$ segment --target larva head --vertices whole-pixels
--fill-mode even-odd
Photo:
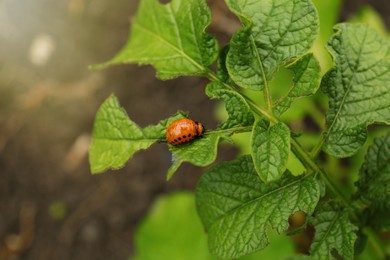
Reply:
[[[202,136],[205,130],[204,126],[200,123],[198,122],[196,122],[196,128],[197,136],[200,136],[198,137]]]

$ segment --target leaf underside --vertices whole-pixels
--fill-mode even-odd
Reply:
[[[206,135],[201,138],[196,139],[188,143],[185,143],[177,146],[169,145],[169,149],[172,153],[172,166],[168,170],[167,176],[167,180],[169,180],[177,170],[183,162],[187,162],[197,166],[203,167],[208,165],[215,161],[217,154],[217,150],[221,135],[215,134]]]

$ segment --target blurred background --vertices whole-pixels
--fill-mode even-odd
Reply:
[[[170,182],[165,182],[165,174],[171,162],[171,156],[165,144],[156,144],[146,151],[140,152],[120,170],[92,176],[89,171],[87,154],[90,141],[94,117],[99,106],[112,92],[117,96],[132,120],[142,126],[156,123],[180,110],[189,111],[192,118],[205,124],[208,129],[215,128],[218,123],[219,107],[217,102],[208,100],[204,93],[206,79],[193,77],[184,77],[164,82],[156,79],[154,68],[147,66],[123,65],[96,72],[89,71],[87,66],[108,60],[123,46],[128,37],[129,25],[138,5],[139,0],[118,0],[114,1],[98,0],[0,0],[0,259],[124,259],[135,257],[139,259],[167,259],[160,255],[142,257],[143,250],[148,250],[147,237],[154,228],[146,226],[156,208],[163,207],[169,200],[174,202],[181,218],[175,220],[177,224],[189,214],[183,226],[196,222],[192,193],[182,193],[158,199],[148,218],[144,218],[153,203],[161,195],[179,191],[193,191],[197,181],[204,170],[186,164],[181,167]],[[390,5],[388,0],[315,0],[321,19],[321,35],[314,48],[325,72],[331,63],[323,47],[332,32],[332,25],[339,21],[353,20],[369,22],[382,33],[386,34],[385,25],[390,26]],[[218,38],[221,45],[226,43],[239,25],[235,17],[229,13],[222,0],[209,0],[213,15],[213,23],[208,30]],[[217,161],[233,159],[241,149],[230,145],[221,145]],[[305,241],[301,249],[286,241],[287,251],[305,250]],[[324,120],[315,115],[308,115],[314,121]],[[193,259],[203,259],[210,257],[200,254]],[[353,185],[353,178],[348,179],[346,185]],[[357,171],[359,165],[350,167]],[[203,236],[199,225],[199,236]],[[163,225],[170,226],[164,219]],[[197,231],[189,230],[193,235]],[[173,215],[163,215],[168,218]]]

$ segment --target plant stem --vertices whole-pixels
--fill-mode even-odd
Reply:
[[[237,127],[226,129],[214,130],[210,130],[205,132],[204,135],[213,134],[217,134],[230,133],[228,134],[239,133],[248,132],[252,130],[253,126],[240,126],[242,127]]]
[[[264,99],[267,111],[272,114],[272,102],[270,93],[267,79],[265,73],[261,58],[260,59],[259,52],[257,51],[255,52],[256,56],[256,59],[260,69],[261,69],[261,75],[264,86],[263,91]],[[257,49],[254,38],[251,34],[250,38],[251,44],[253,49]]]
[[[336,197],[340,198],[340,199],[345,205],[349,205],[349,203],[347,199],[340,191],[337,187],[329,177],[313,160],[311,156],[304,150],[296,139],[296,138],[292,137],[291,139],[292,149],[295,155],[306,165],[311,169],[314,171],[319,173],[321,177],[324,181],[327,186]]]
[[[209,70],[208,69],[207,74],[208,77],[211,81],[215,81],[227,88],[231,90],[239,93],[248,103],[252,110],[254,110],[256,114],[265,118],[274,123],[276,123],[279,121],[268,111],[267,111],[260,107],[258,107],[254,101],[246,95],[237,89],[224,82],[223,82],[217,77],[213,71]]]
[[[310,153],[311,158],[316,158],[320,152],[322,148],[324,143],[325,143],[326,135],[324,134],[322,134],[321,139],[312,150]]]

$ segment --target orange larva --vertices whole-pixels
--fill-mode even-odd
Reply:
[[[204,131],[204,128],[202,124],[192,120],[190,119],[184,118],[175,121],[171,123],[168,127],[166,131],[166,138],[168,142],[174,145],[182,144],[183,143],[188,142],[197,137],[201,137]]]

